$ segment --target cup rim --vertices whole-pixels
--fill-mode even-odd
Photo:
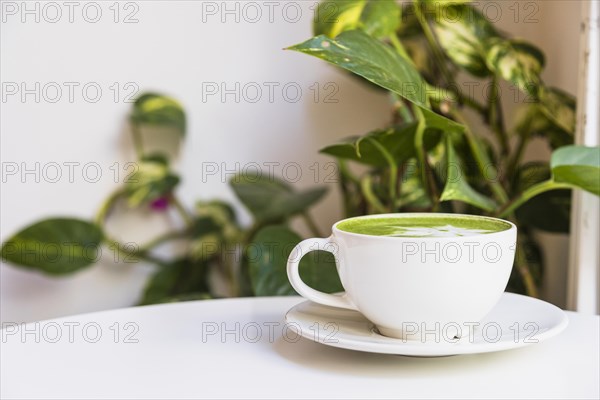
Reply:
[[[374,214],[351,217],[340,220],[332,225],[332,233],[364,238],[369,238],[379,240],[408,240],[412,241],[419,240],[436,240],[441,241],[448,240],[452,241],[461,240],[470,240],[479,239],[483,237],[488,238],[492,238],[499,235],[504,235],[517,230],[516,225],[510,221],[499,218],[493,217],[470,214],[452,213],[442,213],[422,212],[418,213],[408,212],[406,213],[396,213]],[[395,237],[385,236],[381,236],[350,232],[342,230],[337,227],[340,223],[350,220],[361,219],[374,219],[394,217],[405,216],[420,217],[433,216],[438,216],[441,218],[445,217],[468,218],[477,218],[506,223],[511,227],[502,231],[487,233],[480,233],[468,236],[433,236],[411,237],[393,236]]]

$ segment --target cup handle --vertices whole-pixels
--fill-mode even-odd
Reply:
[[[310,252],[319,250],[331,252],[334,256],[337,267],[338,265],[338,259],[335,255],[334,251],[330,248],[333,243],[330,238],[325,239],[319,238],[311,238],[303,241],[296,245],[288,257],[287,268],[288,278],[293,288],[302,296],[314,302],[329,306],[353,310],[357,310],[356,306],[348,299],[346,293],[342,296],[337,296],[321,292],[314,289],[305,284],[302,280],[299,273],[299,264],[302,257]]]

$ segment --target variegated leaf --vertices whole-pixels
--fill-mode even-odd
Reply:
[[[478,11],[470,5],[458,5],[454,4],[438,10],[433,27],[441,46],[452,61],[457,65],[476,76],[483,77],[491,75],[485,61],[486,51],[485,44],[487,40],[497,36],[497,32],[488,20]]]
[[[523,41],[515,40],[493,39],[489,42],[486,60],[489,68],[505,80],[512,83],[525,93],[537,98],[541,81],[540,76],[545,63],[545,59],[543,53],[538,48],[531,44]]]

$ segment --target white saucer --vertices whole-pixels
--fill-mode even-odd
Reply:
[[[358,312],[325,306],[308,301],[303,302],[295,306],[288,311],[285,318],[291,329],[297,329],[302,336],[316,342],[331,346],[367,352],[414,356],[429,357],[492,352],[517,348],[540,342],[556,335],[565,329],[568,324],[567,315],[560,309],[546,302],[530,297],[504,292],[499,302],[475,330],[471,337],[466,336],[459,340],[444,338],[443,329],[439,329],[440,333],[436,341],[433,333],[428,333],[428,341],[394,339],[378,334],[375,326]]]

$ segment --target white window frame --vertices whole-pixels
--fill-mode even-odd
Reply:
[[[567,308],[573,310],[588,314],[600,314],[600,200],[592,194],[574,190],[571,229],[568,282],[567,291]],[[580,44],[579,80],[577,118],[576,143],[588,146],[598,146],[600,140],[600,2],[596,0],[582,2],[582,34]]]

